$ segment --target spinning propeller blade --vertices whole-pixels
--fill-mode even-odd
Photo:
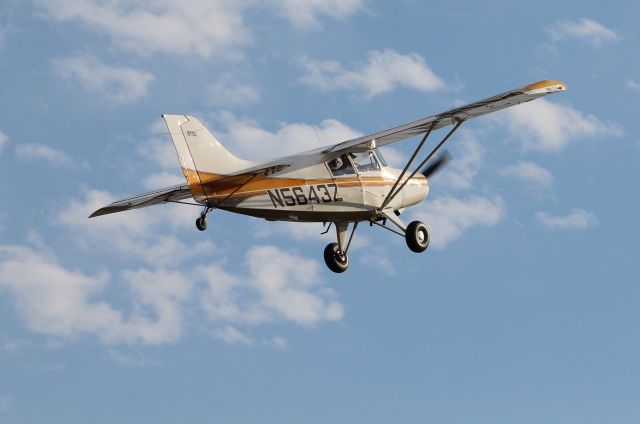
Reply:
[[[420,171],[426,178],[430,178],[431,176],[436,174],[439,170],[451,160],[451,156],[449,152],[445,150],[445,152],[435,159],[432,163],[428,164]]]

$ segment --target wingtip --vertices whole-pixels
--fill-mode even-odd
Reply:
[[[535,83],[522,87],[521,90],[523,93],[530,94],[538,94],[558,92],[567,90],[568,86],[564,83],[560,81],[556,80],[542,80]]]

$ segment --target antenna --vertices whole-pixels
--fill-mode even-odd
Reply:
[[[315,125],[312,126],[316,135],[317,139],[318,142],[321,147],[322,145],[319,135],[319,134],[317,130]]]

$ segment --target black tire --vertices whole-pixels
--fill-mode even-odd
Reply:
[[[205,218],[201,216],[202,217],[197,218],[196,221],[196,225],[197,229],[201,231],[205,231],[207,228],[207,223]]]
[[[420,253],[424,251],[428,248],[430,240],[429,232],[427,226],[423,223],[419,221],[413,221],[407,226],[405,234],[405,238],[407,245],[412,252]]]
[[[349,265],[348,256],[339,254],[339,248],[338,243],[330,243],[325,247],[324,252],[324,259],[326,264],[330,270],[336,273],[341,273],[346,271]]]

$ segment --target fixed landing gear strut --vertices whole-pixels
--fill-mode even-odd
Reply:
[[[207,215],[214,209],[210,207],[205,207],[198,218],[197,218],[195,223],[198,230],[203,231],[207,229]]]
[[[347,253],[356,229],[358,225],[358,222],[354,222],[352,230],[348,240],[345,245],[347,230],[348,232],[349,222],[343,222],[335,224],[338,242],[328,244],[324,250],[324,259],[326,264],[331,271],[338,273],[344,272],[348,269],[349,263],[348,255]]]

